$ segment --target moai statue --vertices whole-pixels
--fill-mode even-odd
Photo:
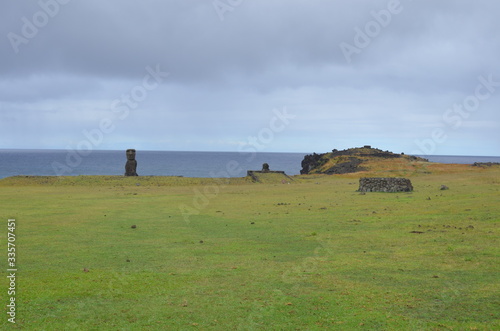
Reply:
[[[125,176],[139,176],[136,172],[137,166],[137,161],[135,160],[136,150],[134,149],[129,149],[126,151],[127,161],[127,162],[125,166]]]
[[[269,164],[268,163],[264,163],[262,166],[262,170],[261,171],[265,173],[269,172],[270,171],[269,166]]]

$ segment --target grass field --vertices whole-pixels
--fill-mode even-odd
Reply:
[[[16,325],[7,321],[7,277],[0,282],[4,310],[0,329],[53,330],[460,330],[500,330],[500,258],[499,235],[500,213],[500,167],[482,168],[458,165],[429,164],[397,170],[385,168],[362,174],[293,176],[290,180],[270,177],[257,184],[246,178],[226,179],[204,179],[173,177],[80,176],[76,177],[17,177],[0,180],[0,216],[3,220],[2,247],[6,252],[7,218],[16,218]],[[368,175],[404,175],[411,179],[415,190],[410,193],[357,193],[358,177]],[[4,252],[3,267],[7,269],[7,256]],[[443,183],[449,190],[439,190]]]

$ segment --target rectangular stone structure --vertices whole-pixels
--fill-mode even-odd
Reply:
[[[387,192],[391,193],[396,192],[409,192],[413,191],[413,187],[411,181],[405,178],[383,177],[362,177],[359,181],[359,187],[358,191],[363,192]]]

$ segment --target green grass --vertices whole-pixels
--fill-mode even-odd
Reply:
[[[36,330],[165,330],[492,330],[499,329],[499,272],[500,172],[498,168],[451,171],[430,165],[428,173],[420,171],[410,174],[415,191],[411,193],[357,193],[358,177],[365,174],[337,176],[294,176],[290,183],[268,177],[264,183],[254,183],[245,178],[226,180],[172,177],[145,177],[127,178],[116,176],[42,177],[17,177],[0,180],[1,219],[17,219],[17,323],[10,326],[5,313],[0,323],[0,328]],[[9,286],[5,277],[0,285],[4,294]],[[5,244],[7,229],[4,225],[2,240]],[[449,186],[449,190],[439,191],[440,184]]]

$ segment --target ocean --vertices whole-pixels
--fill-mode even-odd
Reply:
[[[137,164],[137,173],[141,176],[173,176],[196,177],[241,177],[246,176],[246,170],[260,170],[263,163],[268,163],[271,170],[279,170],[284,171],[289,175],[296,175],[300,173],[302,159],[307,153],[262,153],[216,152],[164,151],[144,151],[138,150],[136,156]],[[0,178],[21,175],[30,176],[34,175],[43,176],[68,175],[124,175],[126,159],[125,151],[107,151],[98,150],[90,152],[83,156],[63,150],[0,150]],[[446,156],[434,155],[432,156],[423,156],[432,162],[470,164],[477,162],[500,162],[500,157],[484,156]]]

